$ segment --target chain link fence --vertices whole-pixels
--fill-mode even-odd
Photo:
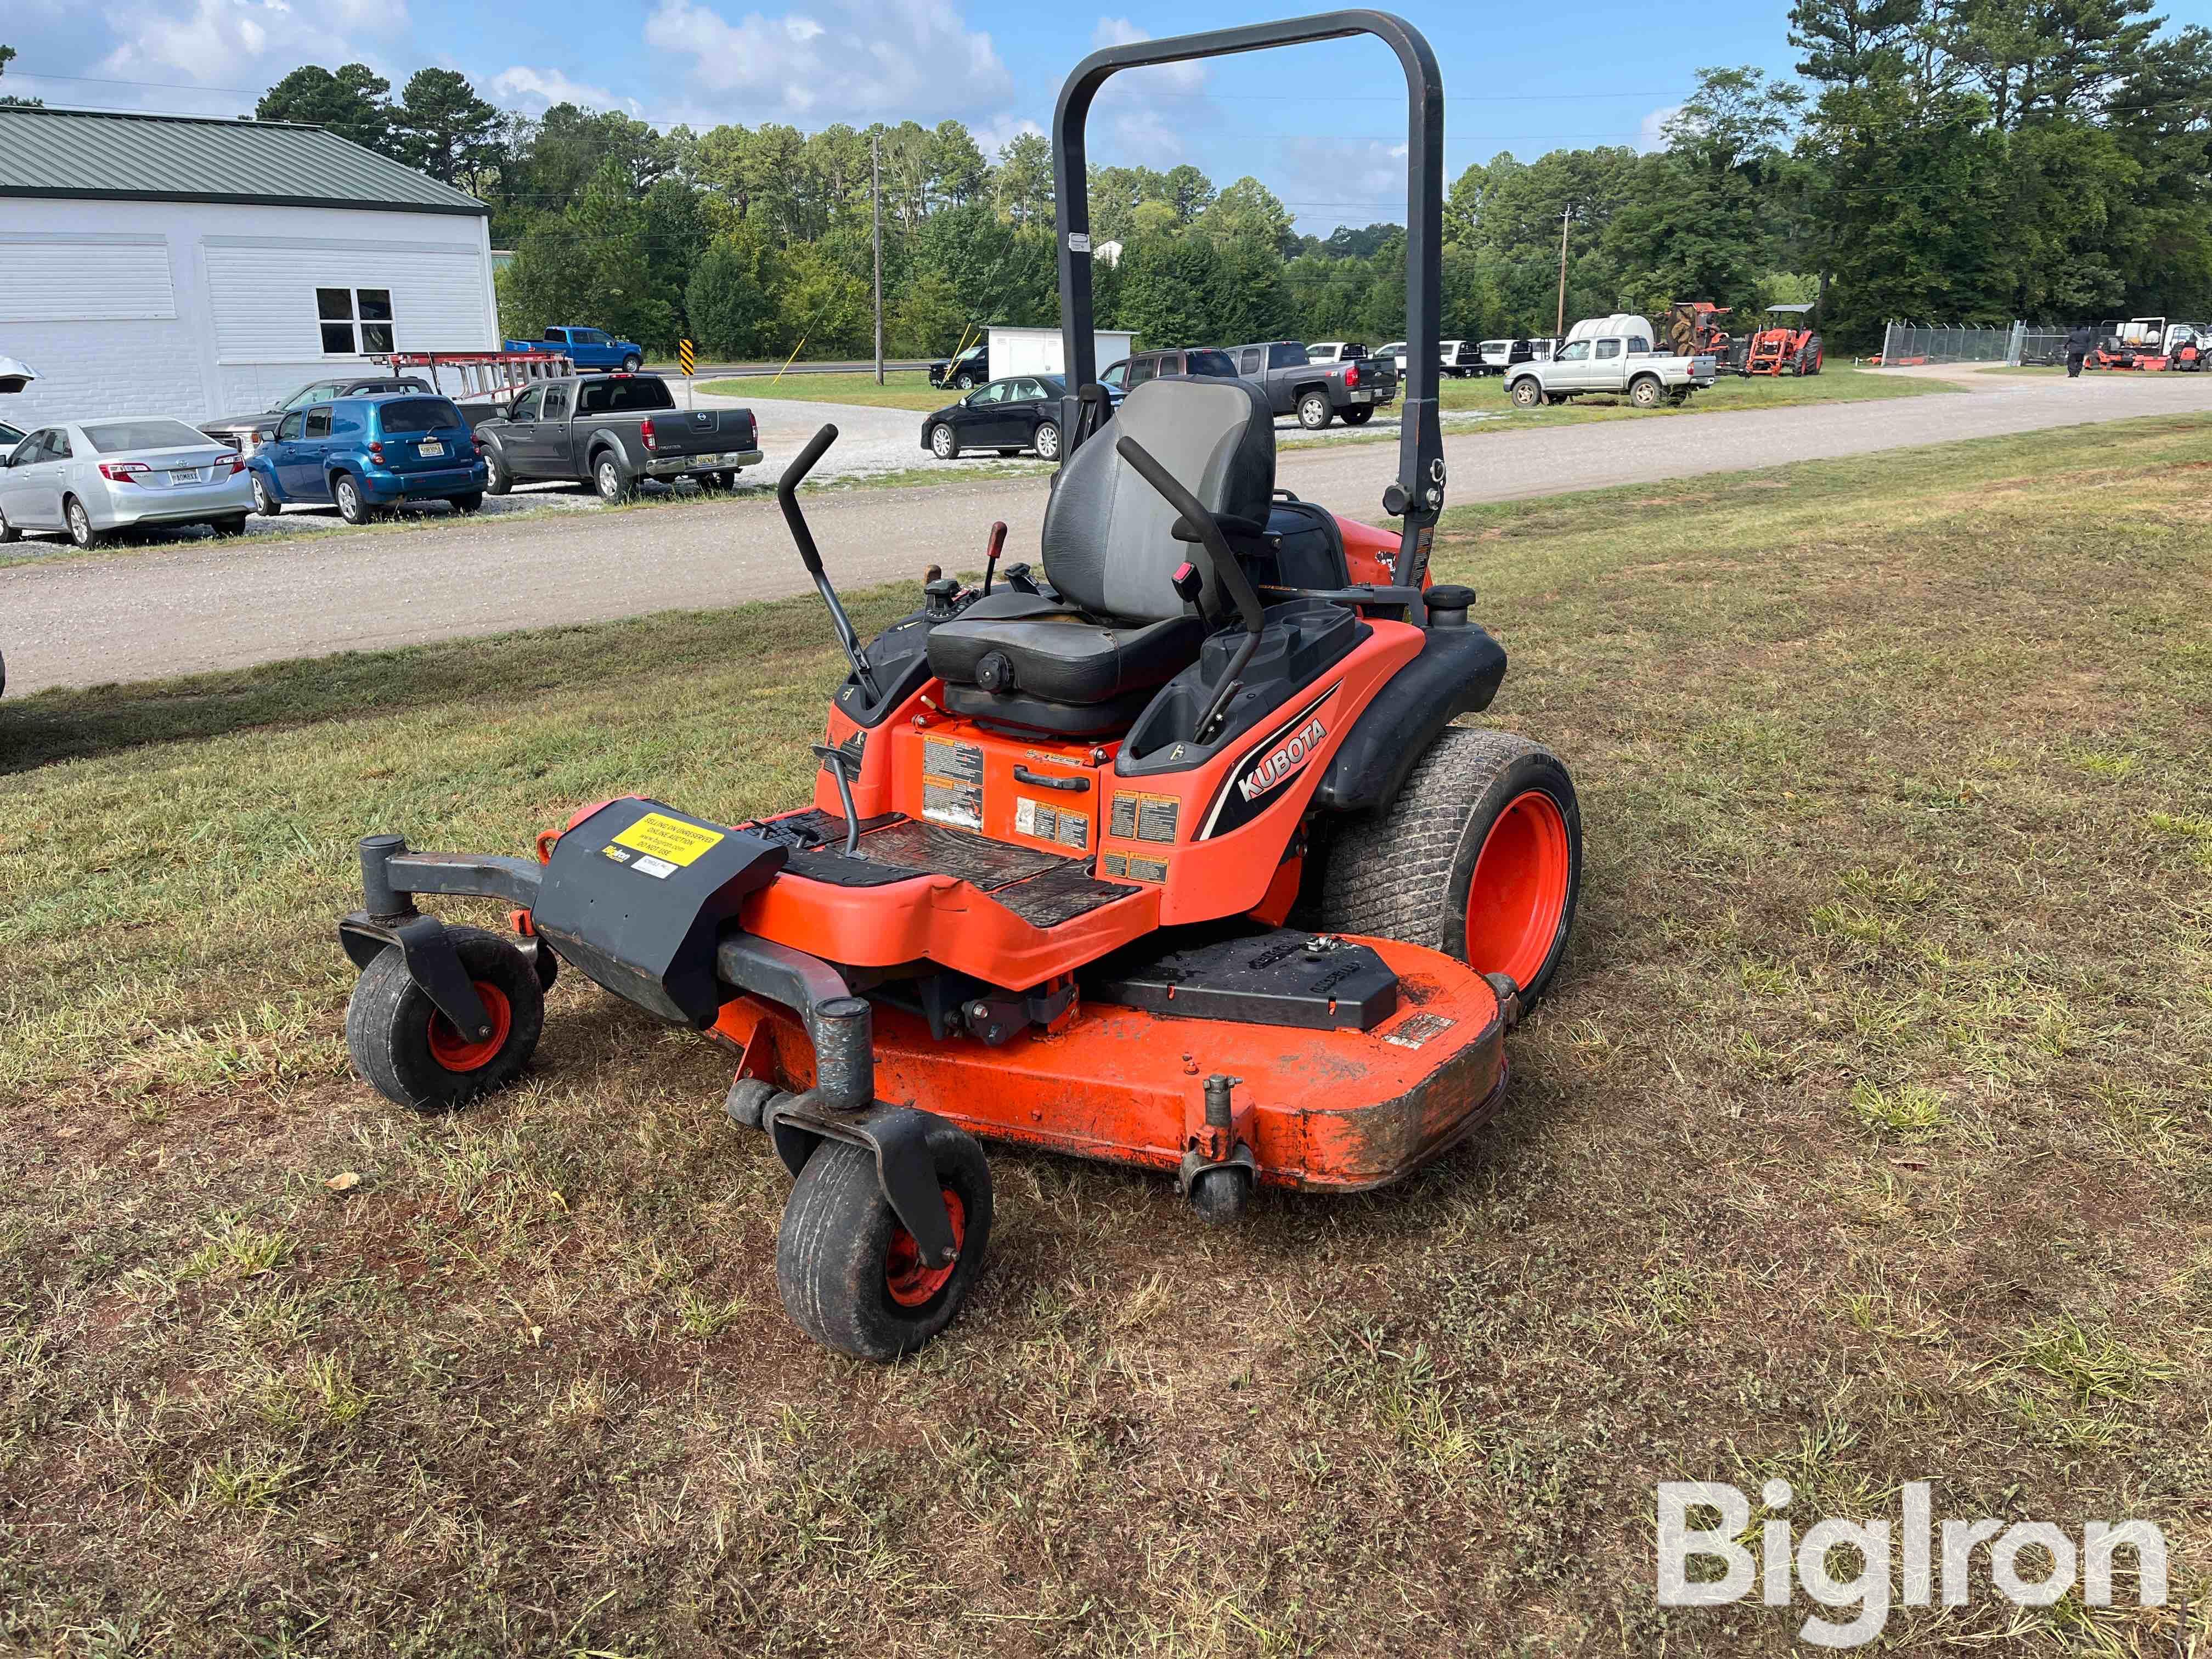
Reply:
[[[2005,326],[1927,325],[1893,322],[1887,324],[1881,360],[1884,365],[1898,365],[1990,362],[2014,366],[2063,364],[2070,327],[2047,324],[2033,326],[2017,320]]]

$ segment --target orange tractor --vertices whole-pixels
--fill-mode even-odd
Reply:
[[[1809,325],[1815,307],[1809,302],[1768,306],[1766,316],[1778,319],[1752,335],[1740,371],[1746,375],[1814,375],[1820,373],[1824,362],[1824,349],[1820,335]]]

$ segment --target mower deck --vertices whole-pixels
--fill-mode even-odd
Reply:
[[[1494,1115],[1505,1089],[1504,1012],[1492,986],[1464,964],[1421,947],[1382,939],[1360,939],[1397,975],[1397,1008],[1371,1030],[1309,1029],[1238,1020],[1184,1018],[1086,1000],[1060,1031],[1030,1031],[995,1048],[973,1039],[935,1041],[920,1015],[879,1006],[874,1028],[877,1093],[884,1101],[930,1111],[980,1135],[1073,1155],[1171,1170],[1225,1161],[1238,1143],[1250,1147],[1259,1182],[1289,1188],[1354,1190],[1385,1185],[1455,1143]],[[804,1024],[784,1007],[748,994],[725,1004],[713,1033],[741,1050],[739,1073],[796,1092],[814,1085],[814,1054]],[[1236,1079],[1231,1133],[1215,1140],[1206,1118],[1207,1079]]]

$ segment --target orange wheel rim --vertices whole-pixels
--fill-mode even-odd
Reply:
[[[964,1204],[951,1188],[942,1188],[942,1194],[949,1217],[955,1249],[953,1262],[938,1268],[923,1262],[916,1239],[902,1225],[896,1225],[887,1255],[885,1268],[887,1291],[896,1304],[908,1308],[924,1306],[943,1288],[956,1270],[964,1243],[965,1220]]]
[[[1529,789],[1511,800],[1492,825],[1477,859],[1468,888],[1466,915],[1465,959],[1479,972],[1503,972],[1522,988],[1534,981],[1551,954],[1566,904],[1571,867],[1571,848],[1564,817],[1556,801],[1545,792]]]
[[[479,1041],[468,1041],[444,1014],[433,1009],[428,1022],[428,1046],[433,1058],[447,1072],[471,1073],[489,1065],[501,1049],[512,1030],[513,1018],[509,1000],[498,988],[483,980],[472,981],[491,1023],[491,1035]]]

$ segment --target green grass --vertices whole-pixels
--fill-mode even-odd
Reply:
[[[712,395],[764,399],[793,399],[908,409],[927,413],[945,407],[964,394],[929,386],[925,370],[886,371],[884,386],[878,386],[872,371],[851,374],[787,374],[780,379],[764,375],[744,376],[701,383],[701,390]]]
[[[1501,379],[1446,380],[1440,392],[1444,412],[1496,413],[1517,425],[1571,424],[1606,418],[1651,418],[1656,415],[1942,394],[1956,389],[1938,382],[1874,374],[1832,362],[1818,376],[1807,378],[1724,377],[1711,388],[1695,394],[1686,410],[1637,410],[1620,401],[1580,398],[1563,408],[1525,411],[1515,410],[1505,398]],[[764,399],[771,398],[896,407],[929,412],[946,406],[962,394],[928,386],[924,372],[887,373],[885,387],[876,386],[872,374],[787,375],[771,387],[767,377],[745,377],[706,383],[701,389],[715,395]]]
[[[799,799],[837,659],[817,606],[797,601],[8,701],[0,715],[0,1648],[41,1653],[1292,1655],[1784,1654],[1809,1607],[1662,1610],[1652,1602],[1655,1481],[1788,1478],[1811,1516],[1893,1514],[1900,1481],[1933,1480],[1940,1516],[2158,1521],[2203,1652],[2212,1408],[2212,508],[2174,479],[2203,465],[2212,419],[2163,417],[1453,513],[1438,542],[1438,575],[1474,582],[1513,663],[1491,720],[1553,744],[1576,771],[1589,838],[1581,915],[1559,988],[1511,1040],[1511,1094],[1493,1128],[1395,1188],[1348,1200],[1262,1197],[1238,1230],[1203,1230],[1162,1180],[999,1150],[996,1258],[969,1314],[918,1360],[878,1370],[813,1349],[783,1320],[772,1273],[781,1168],[720,1114],[729,1057],[563,976],[536,1066],[520,1088],[447,1121],[394,1110],[348,1075],[334,917],[356,901],[355,837],[390,827],[427,846],[519,852],[578,802],[633,787],[728,819]],[[2172,1655],[2175,1613],[2006,1607],[1979,1574],[1968,1607],[1896,1610],[1887,1650]],[[854,595],[860,624],[879,627],[909,596]]]

